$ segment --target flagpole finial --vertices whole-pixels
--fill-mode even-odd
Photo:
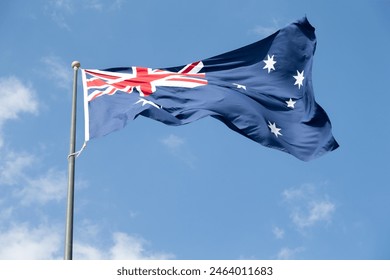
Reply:
[[[80,66],[80,62],[78,61],[73,61],[71,65],[73,69],[81,67]]]

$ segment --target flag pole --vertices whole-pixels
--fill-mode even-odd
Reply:
[[[76,135],[76,120],[77,98],[77,78],[78,70],[80,66],[80,62],[74,61],[71,65],[74,71],[73,89],[72,106],[71,118],[70,139],[70,153],[68,157],[68,192],[67,201],[65,239],[65,249],[64,260],[72,260],[73,256],[73,223],[74,201],[74,189],[75,167],[75,159],[76,155],[75,151]]]

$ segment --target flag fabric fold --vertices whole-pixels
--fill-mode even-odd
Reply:
[[[338,144],[332,135],[330,121],[326,113],[315,101],[311,77],[313,60],[316,44],[315,28],[304,18],[281,29],[264,39],[233,51],[182,66],[156,69],[143,67],[125,67],[102,70],[82,69],[84,93],[84,104],[86,125],[85,140],[101,137],[125,126],[127,122],[141,116],[147,117],[169,125],[184,125],[205,117],[210,116],[223,122],[231,129],[265,146],[287,152],[304,161],[311,160],[337,148]]]

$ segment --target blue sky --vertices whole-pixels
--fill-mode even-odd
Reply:
[[[390,0],[352,1],[254,1],[249,0],[209,1],[151,1],[56,0],[18,1],[13,0],[0,2],[0,259],[59,259],[63,258],[72,79],[71,61],[79,60],[84,68],[105,68],[119,66],[143,66],[159,68],[185,64],[222,53],[256,41],[306,15],[316,30],[318,44],[314,60],[313,79],[316,100],[327,112],[332,122],[334,135],[340,145],[339,149],[311,162],[302,162],[287,154],[261,146],[235,133],[210,117],[182,127],[170,127],[146,118],[139,118],[122,130],[92,141],[76,162],[74,259],[390,259],[390,207],[389,168],[390,114],[388,109],[390,48]],[[84,135],[81,77],[79,76],[77,147],[81,147]]]

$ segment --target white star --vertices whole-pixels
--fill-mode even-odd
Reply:
[[[151,101],[147,100],[143,98],[139,98],[139,100],[135,103],[133,104],[137,104],[142,102],[142,106],[144,106],[148,104],[153,106],[157,108],[157,109],[161,109],[162,107]]]
[[[293,76],[296,80],[294,84],[294,85],[298,85],[299,89],[301,89],[299,88],[303,85],[304,75],[304,71],[303,69],[301,74],[297,69],[297,76]]]
[[[282,128],[277,128],[275,123],[271,124],[270,120],[269,122],[268,120],[269,125],[268,126],[270,129],[272,134],[273,133],[277,138],[279,134],[280,135],[282,136],[283,135],[279,132],[281,129]]]
[[[237,89],[241,89],[241,88],[245,90],[246,90],[246,86],[244,85],[239,84],[235,83],[232,84],[238,87],[237,88]]]
[[[295,108],[295,105],[296,101],[294,101],[290,98],[288,101],[284,101],[287,103],[287,107],[291,108]]]
[[[274,61],[274,56],[273,54],[271,58],[268,54],[267,56],[267,60],[263,60],[264,64],[265,62],[265,67],[264,65],[263,69],[268,69],[268,73],[270,73],[271,70],[275,70],[274,64],[276,64],[276,61]]]

